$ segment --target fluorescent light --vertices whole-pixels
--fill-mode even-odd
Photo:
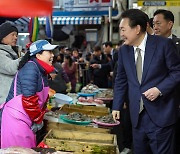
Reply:
[[[18,35],[31,35],[28,33],[18,33]]]

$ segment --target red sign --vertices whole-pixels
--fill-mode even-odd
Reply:
[[[102,0],[102,3],[110,3],[110,0]],[[99,3],[99,0],[90,0],[90,3],[95,2]]]
[[[102,0],[102,3],[109,3],[111,1],[109,0]]]
[[[13,17],[17,17],[26,16],[30,17],[39,16],[46,16],[51,14],[52,13],[53,1],[54,0],[0,0],[0,16]]]
[[[95,2],[97,2],[98,4],[99,0],[90,0],[90,3]]]

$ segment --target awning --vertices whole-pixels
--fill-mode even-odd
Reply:
[[[67,17],[53,16],[53,25],[78,25],[89,24],[87,25],[92,24],[90,25],[97,24],[101,24],[102,22],[102,17],[100,16],[92,16],[94,17],[90,16],[78,17],[77,16],[71,17]],[[46,18],[44,17],[40,18],[39,19],[39,23],[43,25],[47,24],[46,23]]]

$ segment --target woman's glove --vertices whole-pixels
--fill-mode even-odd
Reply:
[[[36,124],[40,124],[43,120],[44,115],[46,111],[46,110],[45,106],[42,110],[40,107],[39,102],[38,104],[38,99],[39,99],[37,95],[32,95],[34,96],[30,96],[28,97],[22,96],[22,104],[24,109],[32,121],[36,123]]]
[[[66,92],[70,93],[69,92],[71,91],[72,87],[71,86],[71,82],[69,82],[65,85],[67,86]]]
[[[35,133],[41,129],[44,125],[43,121],[39,124],[33,123],[31,127],[31,130]]]

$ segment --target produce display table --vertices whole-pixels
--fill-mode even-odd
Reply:
[[[112,127],[102,127],[94,123],[93,121],[87,125],[82,125],[70,123],[62,119],[60,115],[66,115],[72,113],[80,113],[88,116],[94,119],[98,117],[106,116],[110,114],[110,108],[106,107],[106,103],[112,102],[113,98],[114,97],[110,97],[112,90],[106,91],[110,94],[107,98],[103,92],[108,89],[101,89],[97,94],[92,96],[94,99],[98,99],[103,101],[105,105],[104,106],[86,105],[80,105],[77,103],[80,96],[77,94],[69,94],[67,95],[73,98],[72,104],[64,104],[57,110],[50,112],[45,115],[45,119],[47,120],[46,127],[46,131],[48,132],[44,138],[42,142],[49,146],[47,147],[53,148],[56,150],[62,150],[79,154],[84,153],[88,154],[93,153],[114,154],[118,154],[119,152],[118,148],[117,143],[116,135],[111,134]],[[51,99],[51,104],[53,101]]]
[[[57,150],[70,151],[74,153],[75,154],[79,154],[83,153],[90,154],[94,153],[113,154],[117,154],[118,152],[117,144],[116,140],[116,136],[112,134],[107,134],[92,132],[77,131],[69,130],[63,130],[53,129],[48,132],[43,141],[48,146]]]

